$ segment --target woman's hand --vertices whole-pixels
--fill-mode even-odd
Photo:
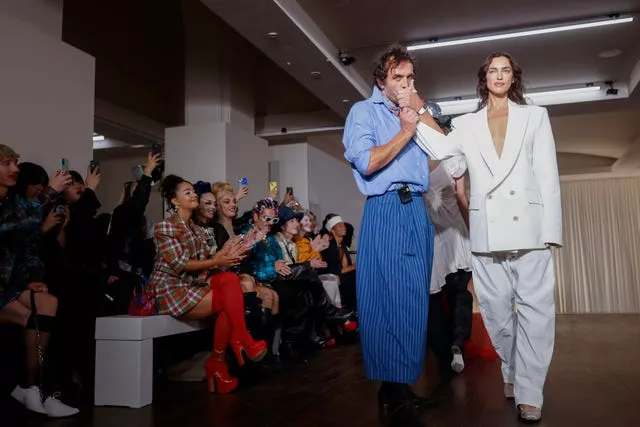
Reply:
[[[287,263],[283,260],[280,260],[275,262],[275,268],[277,273],[282,276],[288,276],[292,273],[291,269]]]
[[[237,191],[237,192],[235,196],[237,201],[239,201],[247,197],[249,191],[248,186],[240,186]]]
[[[27,289],[32,291],[36,293],[46,293],[48,292],[48,288],[46,284],[42,282],[32,282],[27,285]]]
[[[312,250],[316,251],[317,252],[321,252],[329,247],[330,243],[330,239],[329,235],[326,235],[322,236],[318,235],[311,242],[310,241]]]
[[[245,253],[244,245],[241,238],[235,237],[236,238],[229,239],[221,249],[213,255],[211,259],[214,263],[213,268],[218,267],[229,267],[239,265],[246,256]]]
[[[317,269],[327,268],[327,263],[321,260],[313,258],[313,259],[310,260],[310,264],[312,268]]]
[[[72,181],[72,176],[68,173],[63,173],[58,170],[49,178],[49,187],[55,191],[60,192],[67,188],[71,185]]]
[[[146,176],[151,177],[153,171],[163,160],[163,153],[153,154],[153,152],[149,152],[146,166],[145,167],[143,173]]]
[[[49,213],[45,219],[42,223],[41,229],[43,234],[45,234],[49,232],[53,229],[60,224],[62,224],[65,220],[63,213],[55,213],[55,206]]]

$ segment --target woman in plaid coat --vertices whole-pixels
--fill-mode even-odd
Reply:
[[[229,393],[237,387],[238,381],[229,375],[224,359],[227,345],[231,346],[237,357],[240,365],[244,365],[243,352],[252,361],[259,361],[268,353],[265,341],[254,342],[246,328],[244,313],[244,299],[238,275],[230,272],[220,272],[220,268],[238,265],[248,249],[240,239],[232,239],[215,253],[207,244],[204,230],[191,221],[192,214],[198,207],[198,197],[191,183],[171,174],[165,178],[163,185],[163,195],[174,214],[154,227],[154,240],[157,251],[155,266],[148,285],[156,295],[159,313],[187,320],[199,320],[217,314],[214,331],[214,350],[205,365],[210,392]]]

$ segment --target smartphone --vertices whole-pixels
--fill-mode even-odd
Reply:
[[[92,173],[97,169],[100,167],[100,162],[93,160],[91,160],[90,163],[90,172]]]
[[[59,168],[61,172],[66,173],[69,171],[69,166],[68,159],[64,158],[61,158],[60,161],[60,168]]]
[[[277,191],[278,185],[278,183],[274,181],[270,181],[269,184],[269,190],[270,192]]]
[[[286,192],[292,195],[293,195],[293,187],[287,187],[286,190]]]
[[[154,155],[160,154],[164,151],[162,151],[162,146],[158,143],[154,143],[152,146],[151,151],[152,155],[156,156]]]
[[[239,180],[240,186],[246,186],[244,187],[248,186],[248,179],[245,177],[244,177]]]

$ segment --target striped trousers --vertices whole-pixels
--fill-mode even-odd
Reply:
[[[358,252],[357,297],[361,341],[367,379],[403,383],[412,383],[417,381],[422,369],[426,350],[429,290],[433,253],[433,230],[421,195],[415,194],[411,203],[402,204],[396,192],[390,192],[380,196],[369,197],[366,202],[361,225]]]

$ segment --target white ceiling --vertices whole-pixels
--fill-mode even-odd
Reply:
[[[421,0],[280,0],[200,0],[343,118],[353,103],[363,98],[362,87],[370,88],[372,63],[379,52],[391,42],[413,43],[431,39],[464,36],[603,17],[613,13],[632,14],[637,18],[633,23],[532,37],[426,50],[414,52],[418,60],[417,89],[427,97],[436,99],[474,95],[478,67],[489,53],[499,50],[511,52],[524,69],[525,84],[529,90],[612,80],[617,85],[628,85],[634,69],[640,61],[640,0],[547,0],[507,2],[495,0],[456,0],[434,3]],[[640,90],[636,89],[628,99],[554,106],[549,108],[554,120],[561,167],[567,171],[581,166],[597,168],[611,165],[635,143],[640,135]],[[356,57],[356,63],[349,67],[333,66],[339,50]],[[621,49],[622,55],[607,59],[599,58],[598,53],[613,49]],[[323,138],[324,143],[339,142],[338,132]],[[311,71],[321,71],[321,79],[312,79]],[[279,37],[272,39],[266,36],[270,32],[277,32]],[[575,116],[564,122],[564,116]],[[598,116],[606,111],[609,116]]]

